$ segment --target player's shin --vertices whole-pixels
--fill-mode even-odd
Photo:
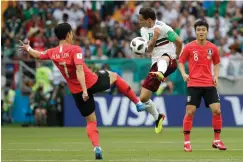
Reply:
[[[116,87],[117,85],[118,90],[126,96],[132,101],[136,104],[138,104],[140,102],[136,95],[129,85],[119,76],[117,76],[117,80],[115,82]]]
[[[187,142],[191,141],[190,140],[190,133],[192,126],[193,120],[193,116],[185,115],[183,122],[184,137],[184,141]]]
[[[99,135],[97,127],[97,122],[87,122],[86,131],[89,138],[92,143],[93,146],[95,147],[99,147]]]
[[[155,121],[158,119],[159,114],[152,100],[151,99],[143,104],[147,105],[146,106],[146,111],[148,112],[154,117]]]
[[[214,114],[212,120],[212,124],[214,131],[214,140],[217,141],[215,140],[220,140],[220,135],[222,127],[222,119],[221,114],[216,114],[218,115]]]

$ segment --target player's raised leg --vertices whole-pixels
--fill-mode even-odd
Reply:
[[[152,95],[152,91],[149,90],[145,88],[142,88],[140,95],[140,100],[145,104],[146,108],[145,110],[151,114],[154,118],[155,122],[155,131],[157,134],[161,132],[163,127],[162,128],[162,123],[165,117],[165,115],[161,114],[159,114],[158,110],[157,110],[155,105],[151,99],[150,99]]]
[[[192,105],[187,105],[186,108],[186,112],[183,122],[184,139],[184,150],[187,152],[191,152],[192,150],[190,140],[190,134],[193,124],[193,118],[196,111],[196,106]]]
[[[143,111],[145,110],[145,106],[144,105],[139,99],[131,88],[126,82],[125,80],[121,78],[118,74],[114,72],[108,71],[110,79],[110,83],[111,85],[114,84],[117,86],[118,90],[126,96],[136,105],[137,109],[138,112]]]
[[[222,127],[222,119],[220,107],[220,103],[212,103],[214,104],[210,104],[209,107],[211,108],[212,114],[212,124],[214,131],[214,140],[212,144],[213,149],[214,148],[218,148],[220,150],[225,150],[227,149],[224,144],[221,140],[220,135]]]
[[[169,56],[165,55],[164,55],[158,60],[157,64],[158,68],[158,71],[154,72],[150,72],[149,74],[154,77],[158,78],[158,80],[163,81],[165,78],[165,76],[164,76],[166,72],[170,62],[170,60]]]

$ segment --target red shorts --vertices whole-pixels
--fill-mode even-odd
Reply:
[[[149,73],[148,75],[145,79],[142,86],[143,87],[153,92],[156,92],[158,89],[161,83],[161,81],[157,80],[159,79],[152,77]],[[176,59],[170,59],[169,65],[166,72],[165,71],[164,77],[166,77],[173,73],[176,69],[177,68],[177,64]],[[157,63],[154,63],[150,70],[150,72],[157,72],[158,70]]]

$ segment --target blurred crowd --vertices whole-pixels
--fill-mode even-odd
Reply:
[[[68,22],[72,27],[75,34],[75,38],[74,43],[82,47],[86,59],[101,59],[105,60],[109,58],[131,58],[135,57],[129,48],[130,40],[136,36],[139,36],[138,13],[141,6],[149,6],[156,9],[157,19],[163,21],[174,29],[185,43],[195,39],[195,35],[193,27],[194,22],[198,19],[206,19],[209,24],[209,28],[208,39],[219,46],[221,57],[227,56],[242,57],[243,41],[243,20],[242,16],[243,8],[243,1],[197,1],[199,2],[173,1],[164,2],[156,1],[152,2],[118,1],[79,1],[64,1],[60,2],[56,1],[29,1],[25,2],[21,1],[14,2],[8,1],[8,7],[4,12],[4,23],[2,27],[2,55],[12,59],[14,58],[31,59],[15,50],[17,40],[30,40],[32,46],[36,49],[41,50],[58,45],[54,34],[53,27],[57,24],[63,22]]]

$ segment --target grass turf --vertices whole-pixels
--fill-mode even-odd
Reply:
[[[163,132],[159,135],[155,134],[153,128],[118,128],[99,128],[100,132],[100,141],[103,152],[104,161],[113,161],[130,162],[134,161],[139,162],[147,161],[176,162],[216,162],[243,162],[243,128],[224,128],[222,132],[222,138],[228,149],[227,151],[222,151],[216,150],[211,147],[211,143],[213,138],[213,132],[211,128],[193,128],[191,135],[192,151],[193,152],[185,153],[183,149],[183,136],[181,128],[164,128]],[[20,128],[2,127],[2,162],[63,162],[94,161],[94,155],[92,146],[86,135],[85,128],[56,128],[52,127],[48,128]]]

